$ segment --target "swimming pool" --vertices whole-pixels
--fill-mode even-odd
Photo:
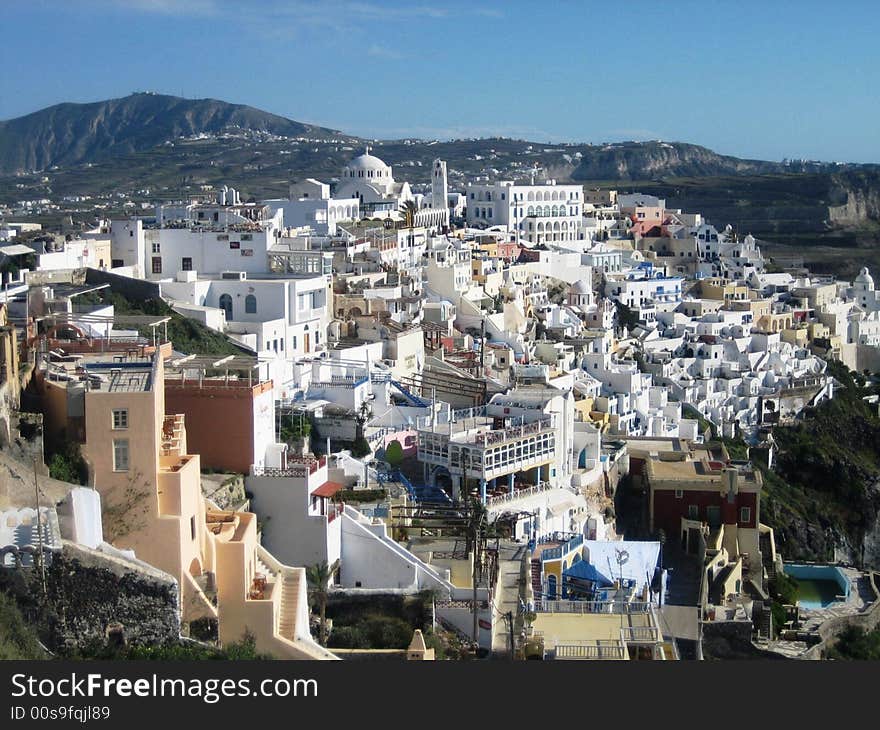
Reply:
[[[821,565],[784,564],[784,573],[798,581],[798,605],[805,609],[816,609],[825,608],[839,601],[845,600],[849,596],[850,584],[845,574],[837,566]]]

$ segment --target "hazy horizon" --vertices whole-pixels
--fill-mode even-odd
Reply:
[[[441,7],[392,2],[266,2],[251,4],[221,0],[82,0],[74,6],[59,0],[9,0],[4,7],[7,26],[16,28],[3,45],[6,72],[0,82],[0,119],[9,120],[64,102],[85,103],[126,96],[136,89],[244,104],[294,120],[336,129],[354,136],[384,140],[411,138],[445,140],[499,136],[552,144],[591,144],[659,140],[698,144],[721,154],[760,160],[800,159],[871,164],[880,161],[880,141],[874,121],[880,116],[880,98],[876,93],[880,54],[874,41],[880,30],[880,16],[867,1],[854,3],[847,14],[828,14],[827,4],[815,2],[765,4],[745,0],[735,6],[686,0],[669,9],[637,2],[614,8],[590,1],[573,7],[533,6],[518,2],[446,3]]]

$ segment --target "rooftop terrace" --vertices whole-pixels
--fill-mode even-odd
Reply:
[[[147,392],[152,389],[155,375],[153,361],[149,359],[130,359],[123,356],[116,356],[120,359],[108,359],[108,355],[84,355],[61,362],[47,362],[46,378],[51,381],[72,384],[84,383],[87,389],[91,391],[116,392]]]

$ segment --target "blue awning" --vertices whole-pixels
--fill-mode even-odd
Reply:
[[[592,581],[600,585],[605,585],[609,586],[613,584],[613,580],[599,571],[596,566],[590,564],[585,561],[581,560],[565,571],[562,575],[567,578],[573,578]]]

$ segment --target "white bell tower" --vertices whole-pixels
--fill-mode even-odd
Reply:
[[[445,161],[436,158],[433,163],[432,178],[432,209],[441,210],[448,208],[447,165]]]

